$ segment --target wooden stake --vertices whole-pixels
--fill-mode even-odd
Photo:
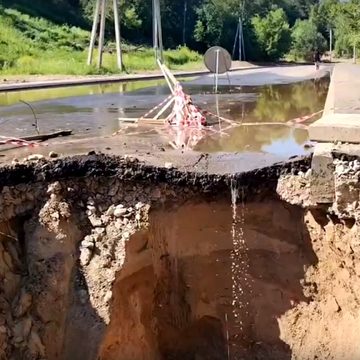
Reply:
[[[106,10],[106,0],[101,0],[101,14],[100,25],[99,44],[98,64],[98,68],[102,68],[103,54],[104,42],[105,30]]]
[[[116,36],[117,62],[119,70],[122,71],[123,69],[122,55],[121,42],[120,23],[120,19],[118,5],[118,0],[113,0],[114,12],[115,33]]]
[[[174,97],[172,98],[171,98],[169,102],[162,108],[154,118],[155,119],[159,119],[161,115],[165,113],[165,112],[171,105],[175,100],[175,97]]]
[[[97,30],[99,21],[100,5],[100,0],[97,0],[95,7],[94,15],[93,24],[90,42],[89,51],[88,57],[87,64],[90,65],[92,64],[93,54],[95,43]]]

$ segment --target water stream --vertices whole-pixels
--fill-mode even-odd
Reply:
[[[231,184],[232,218],[232,227],[231,232],[232,242],[231,261],[232,283],[232,307],[234,324],[232,333],[230,338],[236,346],[232,346],[232,350],[230,354],[230,359],[237,359],[241,351],[237,344],[246,342],[246,320],[249,316],[249,297],[251,294],[251,284],[249,274],[249,266],[248,249],[244,232],[245,220],[244,190],[238,187],[236,180],[232,179]],[[242,201],[240,207],[238,205],[238,200]]]

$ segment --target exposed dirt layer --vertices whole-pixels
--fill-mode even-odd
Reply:
[[[210,174],[203,172],[185,172],[173,167],[160,167],[146,164],[133,157],[117,157],[94,153],[89,155],[68,157],[50,161],[44,159],[20,163],[10,166],[0,167],[0,187],[11,186],[24,183],[45,182],[57,181],[62,179],[92,177],[114,177],[123,181],[140,181],[148,184],[163,183],[174,185],[189,185],[195,187],[200,187],[199,192],[207,192],[211,190],[228,190],[231,179],[237,180],[243,186],[250,186],[254,189],[262,185],[265,179],[268,183],[268,188],[275,184],[282,173],[296,173],[302,170],[306,171],[310,165],[311,159],[307,157],[277,164],[269,167],[260,168],[249,172],[220,175],[216,173]]]
[[[334,203],[321,207],[297,195],[308,190],[310,158],[239,174],[221,175],[181,171],[150,166],[129,158],[89,155],[56,160],[30,162],[0,169],[0,359],[92,360],[165,359],[295,359],[353,359],[358,357],[360,311],[359,286],[359,193],[360,183],[357,159],[336,160],[334,178],[337,192]],[[357,196],[355,208],[349,207]]]

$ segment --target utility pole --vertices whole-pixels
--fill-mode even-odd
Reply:
[[[105,28],[106,22],[105,24],[106,18],[106,0],[101,0],[101,8],[100,25],[99,44],[98,63],[98,68],[100,68],[102,67],[103,55],[104,44]]]
[[[187,0],[184,0],[184,9],[183,26],[183,45],[186,46],[186,26],[187,10]]]
[[[242,57],[241,61],[244,60],[245,62],[246,58],[245,46],[244,33],[244,28],[245,10],[245,4],[246,0],[242,0],[241,7],[241,14],[240,18],[241,22],[241,44],[243,51],[242,49],[242,53],[243,59]]]
[[[160,61],[163,62],[163,45],[162,28],[161,19],[160,4],[159,0],[153,0],[152,5],[153,3],[153,45],[155,53],[156,61]]]
[[[241,63],[242,59],[242,39],[243,35],[242,30],[242,25],[241,16],[239,19],[239,41],[238,39],[239,43],[239,60]]]
[[[99,38],[98,61],[98,69],[102,67],[103,60],[104,44],[106,21],[106,10],[107,0],[97,0],[95,5],[93,23],[90,42],[87,64],[92,66],[93,60],[93,56],[99,23],[100,22]],[[115,33],[116,39],[117,61],[118,67],[121,72],[123,68],[122,54],[121,43],[120,20],[121,20],[119,13],[119,4],[118,0],[113,0],[114,22]]]
[[[243,22],[241,17],[239,20],[239,56],[239,61],[245,60],[245,48],[244,39],[243,26]]]
[[[93,53],[96,39],[96,35],[99,22],[100,6],[101,5],[100,0],[97,0],[95,7],[93,23],[90,42],[88,58],[87,63],[89,65],[93,64],[92,63]]]
[[[118,6],[118,0],[113,0],[114,14],[114,20],[115,30],[116,40],[117,58],[117,62],[119,70],[122,71],[123,69],[122,55],[121,42],[120,23],[119,11]]]
[[[236,45],[239,37],[239,26],[238,24],[237,28],[234,42],[232,56],[233,60],[235,60]]]
[[[245,4],[245,0],[241,0],[239,4],[239,18],[233,49],[233,60],[235,60],[235,53],[237,44],[238,42],[239,48],[239,61],[245,60],[246,58],[245,51],[245,47],[243,25],[245,9],[244,8]]]

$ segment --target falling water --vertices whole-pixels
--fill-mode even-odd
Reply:
[[[245,206],[243,201],[244,193],[240,193],[242,201],[240,211],[238,214],[237,203],[239,196],[239,190],[236,181],[232,178],[231,185],[232,213],[232,227],[231,231],[233,247],[231,253],[232,290],[232,310],[234,318],[234,322],[233,337],[236,343],[245,339],[244,328],[244,321],[248,316],[248,309],[249,303],[247,299],[251,290],[249,279],[249,269],[248,248],[244,236],[245,214]]]

